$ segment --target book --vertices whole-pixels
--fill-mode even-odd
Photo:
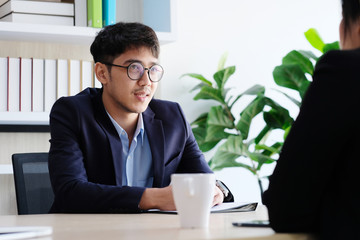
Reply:
[[[83,90],[89,87],[93,87],[92,80],[93,66],[93,62],[91,61],[81,61],[81,90]]]
[[[12,13],[10,14],[5,16],[1,18],[0,17],[0,21],[7,22],[25,23],[40,24],[60,25],[73,26],[74,24],[74,17],[58,16],[46,15],[30,14],[16,13]]]
[[[32,70],[33,74],[32,79],[32,111],[35,112],[43,112],[44,110],[44,59],[33,59]]]
[[[78,60],[70,60],[69,75],[69,80],[68,78],[69,84],[69,95],[75,95],[80,92],[81,81],[80,80],[80,61]]]
[[[7,111],[7,83],[8,65],[8,59],[3,57],[0,57],[0,112],[3,112]]]
[[[102,0],[87,0],[87,13],[88,27],[101,28],[102,28]]]
[[[75,26],[81,26],[86,27],[87,25],[87,1],[83,0],[74,0],[74,12]]]
[[[32,104],[32,91],[31,93],[32,85],[32,60],[28,58],[20,58],[20,111],[23,112],[30,112],[31,110]]]
[[[56,60],[50,59],[45,59],[45,68],[44,97],[44,109],[46,112],[50,112],[52,106],[56,100],[57,89],[56,88],[57,66],[57,64]]]
[[[70,95],[68,93],[68,60],[62,59],[58,59],[57,62],[57,80],[56,78],[57,84],[57,90],[56,99],[58,99],[61,97]]]
[[[47,2],[35,1],[14,1],[12,0],[7,2],[0,7],[0,18],[11,13],[18,13],[41,14],[52,15],[63,16],[67,16],[74,17],[74,4],[70,3]]]
[[[8,61],[8,67],[7,86],[7,90],[8,88],[7,95],[8,96],[7,103],[8,103],[7,110],[10,112],[18,112],[20,109],[20,78],[19,80],[20,72],[20,59],[18,58],[10,58],[9,56]]]
[[[116,23],[116,0],[103,0],[102,3],[103,26],[106,26],[111,25]]]

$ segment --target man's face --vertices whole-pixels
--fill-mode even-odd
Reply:
[[[126,68],[112,66],[108,79],[105,83],[103,81],[103,99],[106,109],[111,113],[119,114],[140,113],[145,111],[155,92],[157,87],[157,83],[151,82],[146,69],[142,77],[138,80],[133,80],[128,77],[127,70]],[[129,49],[118,57],[114,59],[113,64],[124,66],[128,67],[131,63],[136,62],[141,63],[145,68],[149,68],[158,62],[158,59],[152,55],[150,49],[144,47],[136,49]]]

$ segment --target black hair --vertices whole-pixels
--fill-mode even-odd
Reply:
[[[95,39],[90,48],[90,51],[93,57],[95,63],[98,62],[107,62],[112,63],[114,59],[126,51],[133,48],[148,47],[151,51],[154,57],[158,58],[160,50],[159,43],[157,36],[153,29],[143,24],[139,23],[126,23],[120,22],[113,25],[106,26],[98,33]]]
[[[348,30],[351,24],[360,18],[360,0],[342,0],[342,11],[344,26],[344,32],[345,36]]]

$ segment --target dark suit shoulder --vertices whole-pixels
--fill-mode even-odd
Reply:
[[[64,106],[69,106],[76,107],[84,109],[88,108],[92,103],[92,99],[96,98],[100,93],[101,95],[101,89],[91,88],[86,88],[86,89],[77,94],[73,96],[68,96],[59,98],[55,103],[53,107]]]
[[[324,54],[319,60],[316,65],[313,77],[314,84],[320,84],[324,89],[333,88],[334,91],[339,92],[347,92],[357,90],[360,86],[360,71],[358,66],[360,61],[360,48],[355,50],[338,50],[330,51]]]
[[[358,64],[360,60],[360,47],[359,49],[351,50],[333,50],[328,52],[321,56],[321,57],[317,63],[316,68],[318,70],[325,67],[327,68],[329,67],[337,69],[358,69]]]
[[[144,114],[153,114],[153,118],[160,120],[165,124],[173,126],[178,126],[182,125],[184,126],[188,124],[186,120],[185,116],[179,104],[175,102],[165,100],[153,99],[152,99],[147,110],[146,110]]]
[[[155,114],[155,118],[164,118],[162,117],[169,118],[170,115],[171,116],[183,115],[182,109],[181,108],[179,104],[175,102],[165,100],[153,99],[152,100],[149,105],[149,107]]]

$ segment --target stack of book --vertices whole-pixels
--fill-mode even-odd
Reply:
[[[101,28],[108,25],[114,24],[116,21],[116,0],[66,0],[68,1],[54,0],[33,1],[25,0],[0,0],[0,21],[10,22],[44,24],[57,25],[79,26]]]
[[[99,28],[116,23],[116,0],[44,0],[40,1],[24,0],[0,0],[0,21],[10,22],[42,24],[59,25],[78,26]]]
[[[88,61],[67,59],[47,59],[0,57],[0,112],[49,112],[54,102],[60,97],[74,95],[88,87],[101,87],[101,85],[94,75],[93,68],[93,61]]]
[[[87,0],[87,27],[101,28],[104,26],[111,25],[116,23],[116,0]],[[75,0],[75,11],[77,11],[76,2],[80,2],[85,0]],[[84,7],[79,8],[84,10]],[[77,21],[77,17],[76,16],[75,21]]]
[[[52,0],[44,1],[13,0],[0,0],[0,21],[10,22],[25,23],[45,24],[56,25],[63,25],[74,26],[74,3],[62,2],[60,0],[56,1]]]

